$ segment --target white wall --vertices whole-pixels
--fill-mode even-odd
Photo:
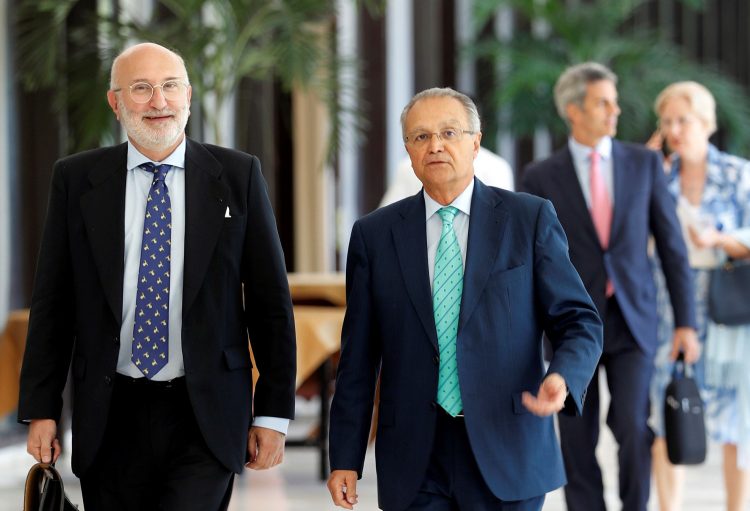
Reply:
[[[336,227],[335,246],[342,269],[346,260],[350,234],[354,222],[358,217],[358,188],[360,171],[356,130],[356,120],[353,113],[358,106],[357,91],[353,86],[356,79],[354,69],[343,65],[338,78],[342,89],[352,91],[341,96],[340,100],[343,111],[340,115],[341,130],[338,153],[339,178],[333,222]],[[352,0],[337,0],[337,50],[340,58],[348,61],[358,55],[357,6]]]
[[[476,95],[476,62],[472,57],[461,56],[461,52],[468,42],[472,40],[473,34],[473,18],[472,11],[474,7],[474,0],[457,0],[455,6],[455,18],[456,40],[458,50],[457,63],[457,86],[458,90],[471,96]]]
[[[386,18],[386,133],[387,138],[386,145],[387,156],[386,161],[386,184],[390,184],[394,176],[399,162],[407,156],[403,142],[400,125],[400,115],[403,109],[414,94],[413,24],[413,5],[411,1],[392,1],[387,3]]]
[[[11,79],[9,67],[12,63],[9,57],[9,37],[7,0],[0,0],[0,161],[0,332],[4,329],[10,305],[10,289],[11,283],[10,264],[11,260],[10,247],[11,212],[9,191],[11,179],[11,160],[9,124],[11,120],[8,114],[10,110],[10,93],[9,86]]]

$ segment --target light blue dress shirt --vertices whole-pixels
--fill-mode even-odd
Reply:
[[[612,206],[614,206],[614,186],[612,148],[612,141],[610,137],[606,137],[602,138],[594,149],[579,143],[572,136],[568,140],[568,146],[571,153],[576,173],[588,208],[590,209],[591,202],[590,197],[590,168],[591,162],[590,157],[591,153],[595,150],[600,154],[600,172],[602,173]]]
[[[138,167],[142,164],[153,161],[139,152],[128,140],[125,209],[125,227],[122,325],[120,335],[121,340],[117,368],[118,373],[134,378],[144,377],[140,371],[131,360],[131,354],[136,303],[137,286],[146,203],[154,174]],[[154,381],[167,381],[185,375],[185,370],[181,345],[183,285],[184,279],[185,199],[185,161],[186,139],[184,138],[177,148],[161,162],[152,162],[158,165],[167,164],[172,166],[165,179],[170,195],[172,219],[169,310],[169,361],[153,378]],[[253,425],[272,429],[287,434],[289,419],[259,416],[254,418]]]

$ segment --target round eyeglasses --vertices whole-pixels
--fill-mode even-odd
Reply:
[[[149,102],[153,96],[155,88],[160,88],[165,99],[171,101],[181,99],[188,85],[187,83],[180,80],[167,80],[161,84],[153,85],[147,82],[136,82],[128,87],[131,98],[134,102],[141,104]],[[115,93],[123,90],[122,88],[112,89]]]
[[[465,130],[458,128],[450,127],[446,127],[437,132],[433,132],[419,131],[408,134],[405,138],[405,143],[413,147],[419,148],[428,145],[431,141],[433,136],[437,136],[438,139],[444,143],[450,144],[455,143],[461,140],[464,134],[474,135],[476,131]]]

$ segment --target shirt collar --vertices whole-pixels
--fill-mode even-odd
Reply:
[[[588,162],[588,159],[592,151],[591,147],[582,144],[578,142],[571,136],[568,140],[568,146],[575,161],[582,162]],[[607,136],[602,138],[593,150],[597,151],[602,159],[606,160],[610,158],[612,150],[612,138]]]
[[[154,163],[171,165],[172,167],[185,168],[185,159],[186,143],[187,137],[184,136],[181,142],[170,155],[160,162],[154,162]],[[152,160],[144,155],[128,140],[127,165],[127,169],[130,170],[137,168],[141,165],[148,162],[152,162]]]
[[[470,215],[471,203],[474,185],[474,180],[473,178],[465,189],[450,205],[456,208],[468,216]],[[428,219],[444,206],[431,198],[425,190],[423,190],[423,194],[425,202],[426,219]]]

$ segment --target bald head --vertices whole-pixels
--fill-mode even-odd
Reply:
[[[181,78],[188,82],[189,81],[184,61],[181,56],[175,52],[155,43],[145,42],[129,47],[124,50],[114,59],[111,69],[110,88],[115,89],[130,85],[121,83],[124,74],[137,64],[142,65],[146,62],[152,62],[161,66],[165,62],[171,61],[172,67],[181,70],[181,76],[174,78]]]
[[[175,149],[184,138],[188,117],[192,90],[189,84],[184,60],[174,52],[162,46],[152,43],[141,43],[125,49],[114,61],[111,72],[111,87],[107,94],[107,100],[116,117],[120,122],[134,147],[154,162],[161,161]]]

